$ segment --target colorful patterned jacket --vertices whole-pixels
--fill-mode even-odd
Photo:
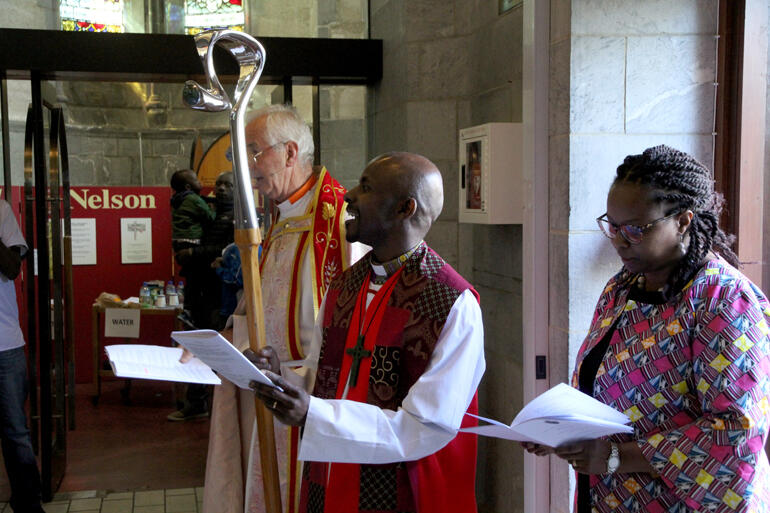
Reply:
[[[770,344],[768,323],[770,306],[764,294],[743,275],[721,259],[709,261],[680,293],[663,304],[642,303],[627,299],[634,278],[622,271],[608,282],[597,304],[590,330],[578,354],[572,386],[577,386],[577,377],[582,360],[620,317],[596,376],[593,393],[597,399],[629,415],[636,433],[611,437],[618,442],[636,440],[642,452],[661,477],[638,473],[591,476],[591,495],[594,512],[680,512],[691,511],[726,512],[751,512],[770,511],[770,466],[763,446],[767,436],[770,386]]]

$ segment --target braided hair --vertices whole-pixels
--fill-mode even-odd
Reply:
[[[688,154],[665,145],[645,149],[641,155],[628,155],[618,169],[613,185],[620,182],[632,183],[649,187],[653,192],[653,200],[656,204],[665,203],[672,205],[668,213],[681,212],[690,209],[694,214],[688,230],[689,244],[683,256],[669,278],[663,292],[665,297],[669,297],[681,290],[697,271],[710,250],[719,254],[733,266],[740,267],[739,259],[730,248],[736,237],[726,234],[719,226],[719,220],[724,201],[723,195],[714,190],[714,181],[708,168]]]

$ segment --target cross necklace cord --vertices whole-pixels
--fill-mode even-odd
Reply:
[[[398,279],[395,279],[387,285],[388,288],[383,292],[381,288],[375,295],[375,300],[379,295],[379,300],[372,312],[372,314],[365,329],[363,327],[367,311],[366,302],[369,287],[370,275],[367,275],[367,290],[362,296],[360,303],[359,333],[354,347],[346,349],[346,353],[351,355],[352,359],[349,383],[351,387],[356,387],[360,366],[363,359],[372,355],[371,351],[364,348],[365,337],[375,318],[377,313],[385,298],[388,297],[388,293],[395,285]]]

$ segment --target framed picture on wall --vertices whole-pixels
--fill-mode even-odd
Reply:
[[[499,10],[499,14],[505,13],[523,2],[523,0],[498,0]]]

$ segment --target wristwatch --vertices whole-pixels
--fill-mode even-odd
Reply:
[[[609,456],[607,460],[607,473],[610,474],[614,473],[620,466],[620,458],[619,449],[616,443],[611,442],[611,448]]]

